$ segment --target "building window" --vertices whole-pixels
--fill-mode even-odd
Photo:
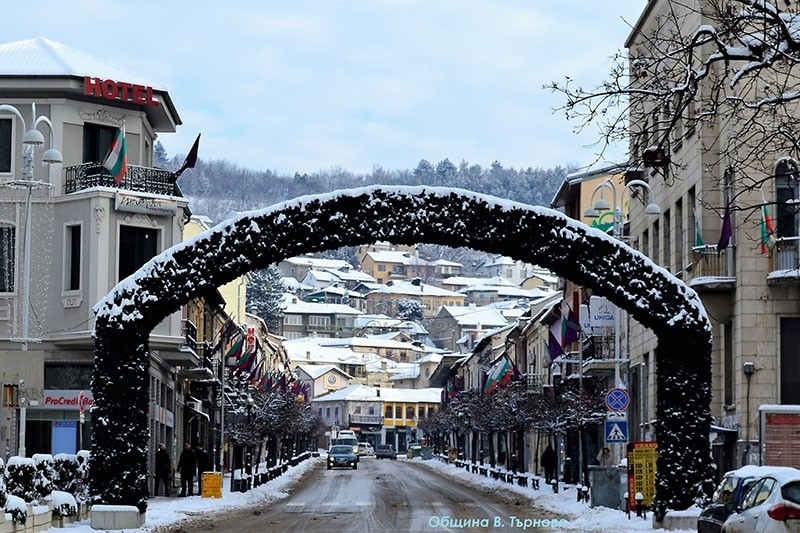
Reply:
[[[406,409],[406,419],[409,420],[413,420],[415,417],[415,411],[413,406],[408,406]]]
[[[67,291],[75,291],[80,290],[81,258],[82,241],[81,240],[81,232],[82,226],[79,224],[67,226],[66,228],[64,244],[65,261],[64,270],[64,289]]]
[[[377,266],[377,270],[380,272],[385,272],[386,270],[386,265],[384,264],[378,264]]]
[[[386,406],[385,409],[385,418],[389,419],[393,418],[392,415],[393,410],[392,406]]]
[[[0,224],[0,292],[5,292],[9,293],[14,291],[15,244],[15,227],[7,224]]]
[[[335,416],[338,420],[339,412],[339,407],[334,407],[334,418]]]
[[[126,278],[137,270],[149,260],[157,255],[158,245],[157,247],[158,230],[150,228],[146,228],[130,226],[120,226],[119,251],[119,280]]]
[[[362,409],[361,406],[356,406],[354,409],[354,414],[360,414],[362,413]]]
[[[330,326],[330,316],[326,316],[310,315],[309,318],[309,326]]]
[[[11,173],[13,137],[13,127],[12,119],[8,118],[0,119],[0,173]]]
[[[283,320],[283,325],[302,325],[302,315],[284,315]]]
[[[396,405],[395,408],[395,414],[394,418],[398,419],[402,419],[402,408],[400,405]]]
[[[107,154],[112,142],[118,128],[87,123],[83,127],[83,163],[101,163]]]
[[[90,380],[94,365],[66,363],[47,363],[44,368],[44,389],[82,390],[90,388]]]
[[[330,407],[327,407],[326,410],[326,415],[325,415],[327,419],[329,419],[331,414],[330,409]]]
[[[375,410],[374,406],[370,406],[369,408],[368,406],[368,413],[369,415],[373,415],[375,414]]]
[[[777,208],[776,233],[778,237],[796,237],[798,234],[798,212],[795,203],[798,199],[798,187],[800,179],[800,170],[797,165],[793,160],[785,159],[779,162],[776,168]]]

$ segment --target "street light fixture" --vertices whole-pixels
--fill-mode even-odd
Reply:
[[[618,204],[617,188],[611,179],[606,179],[597,186],[592,193],[592,200],[599,191],[601,196],[590,208],[585,211],[584,216],[588,218],[595,218],[599,216],[601,211],[612,209],[613,219],[612,234],[616,238],[624,242],[624,216],[621,208]],[[621,380],[620,373],[621,350],[620,343],[620,309],[615,307],[615,387],[624,387]],[[627,191],[629,194],[637,187],[645,188],[649,197],[653,196],[652,190],[646,181],[633,179],[624,184],[621,195]],[[658,216],[662,211],[658,204],[652,202],[647,204],[644,211],[647,216]],[[612,199],[612,205],[603,197],[603,189],[609,189]]]
[[[50,188],[54,186],[48,182],[34,180],[34,168],[35,150],[43,145],[45,141],[44,135],[37,129],[42,122],[49,126],[50,142],[50,148],[43,153],[42,162],[46,164],[63,163],[63,158],[61,152],[54,148],[54,128],[49,118],[43,115],[37,117],[35,103],[31,103],[32,128],[28,130],[22,114],[16,107],[6,104],[0,104],[0,113],[4,112],[13,114],[18,118],[24,130],[22,155],[23,163],[22,179],[8,182],[7,187],[27,188],[26,198],[25,217],[23,227],[22,287],[20,304],[21,308],[21,351],[28,351],[29,330],[30,284],[32,215],[31,210],[33,188]]]

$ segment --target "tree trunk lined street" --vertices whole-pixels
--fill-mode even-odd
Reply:
[[[551,530],[545,526],[553,521],[568,520],[567,516],[537,507],[524,497],[509,491],[499,490],[488,491],[479,487],[462,484],[414,462],[362,458],[357,470],[345,469],[326,470],[323,462],[313,469],[292,489],[289,497],[257,507],[243,508],[215,514],[204,514],[178,524],[156,529],[157,533],[187,533],[193,531],[222,531],[233,533],[249,533],[255,531],[371,531],[392,532],[472,530]]]

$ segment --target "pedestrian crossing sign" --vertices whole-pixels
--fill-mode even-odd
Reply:
[[[619,420],[605,421],[605,434],[607,443],[623,443],[628,441],[628,435],[627,421]]]

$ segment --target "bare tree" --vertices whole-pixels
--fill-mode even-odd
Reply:
[[[701,138],[706,168],[713,168],[721,190],[735,174],[737,196],[756,189],[773,176],[771,171],[777,159],[788,156],[800,161],[800,114],[798,108],[800,81],[796,68],[800,62],[800,32],[796,4],[780,5],[759,0],[680,0],[650,2],[648,22],[635,27],[627,44],[628,52],[620,51],[613,57],[614,65],[607,79],[598,87],[585,89],[569,78],[551,84],[549,88],[564,95],[566,102],[560,110],[581,129],[591,125],[600,128],[600,158],[610,143],[628,143],[631,164],[658,169],[670,169],[663,174],[668,181],[678,175],[685,161],[670,157],[673,149],[686,135],[704,128],[715,130]],[[739,205],[738,210],[750,210],[757,206]]]

